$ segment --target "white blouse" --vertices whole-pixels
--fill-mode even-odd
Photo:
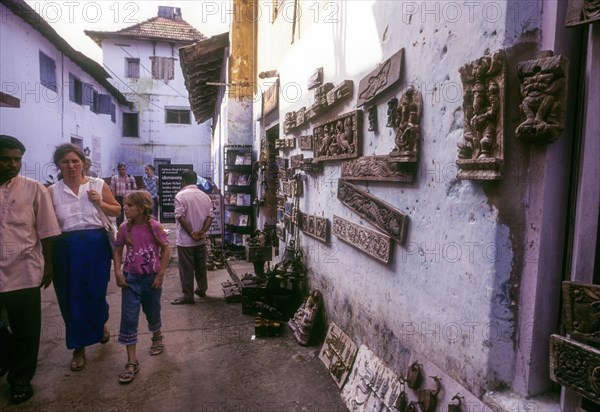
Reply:
[[[87,190],[97,190],[102,198],[103,179],[90,177],[88,182],[80,185],[78,195],[75,194],[62,180],[52,185],[53,203],[56,215],[62,232],[68,232],[77,230],[94,229],[103,227],[98,208],[89,200]]]

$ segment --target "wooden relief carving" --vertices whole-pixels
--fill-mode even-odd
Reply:
[[[287,112],[289,113],[285,113],[284,128],[284,133],[289,133],[289,131],[296,127],[296,113],[294,112]]]
[[[600,0],[569,0],[565,21],[565,26],[570,27],[584,24],[588,24],[600,20]]]
[[[314,102],[311,109],[315,115],[317,115],[324,111],[327,107],[327,96],[326,98],[328,92],[334,89],[333,83],[329,82],[317,87],[314,94]]]
[[[277,80],[262,94],[262,115],[264,116],[273,111],[278,106],[279,96],[279,80]]]
[[[337,197],[343,203],[360,216],[377,226],[400,244],[404,244],[408,223],[408,217],[391,205],[377,198],[369,193],[342,179],[339,179]]]
[[[554,381],[562,385],[595,402],[600,402],[600,350],[559,335],[552,335],[550,339],[550,378]]]
[[[358,157],[359,153],[359,147],[362,140],[362,111],[357,110],[338,116],[314,127],[313,132],[314,141],[313,144],[315,157],[315,161],[321,161],[354,158]]]
[[[355,247],[365,253],[385,263],[389,263],[391,258],[391,240],[389,236],[367,228],[335,215],[333,216],[332,233],[345,242]]]
[[[351,97],[353,92],[353,80],[345,80],[339,84],[333,89],[326,94],[326,99],[328,108],[342,101],[347,98]]]
[[[331,322],[324,343],[319,354],[319,358],[328,370],[337,385],[341,388],[344,384],[348,375],[351,371],[354,360],[358,350],[356,346],[352,341],[336,324]]]
[[[294,169],[300,167],[303,161],[304,156],[302,155],[304,154],[300,154],[298,155],[294,155],[290,157],[290,167]]]
[[[296,118],[295,121],[295,127],[299,127],[300,126],[306,122],[305,115],[306,110],[304,106],[294,113]]]
[[[282,191],[286,197],[298,197],[303,195],[303,188],[302,181],[295,179],[289,179],[291,180],[286,180],[282,182]]]
[[[341,178],[346,180],[355,181],[380,181],[403,182],[412,182],[414,178],[414,172],[406,170],[401,170],[398,163],[392,160],[387,156],[366,156],[356,159],[342,162],[341,171]]]
[[[398,100],[395,96],[387,102],[387,122],[386,127],[397,127],[397,116]]]
[[[296,142],[296,138],[293,137],[289,138],[275,139],[275,148],[278,149],[290,149],[295,148]]]
[[[299,136],[298,138],[299,142],[299,146],[301,150],[313,150],[313,136],[311,135],[307,135],[305,136]]]
[[[308,80],[308,82],[307,89],[310,90],[315,88],[321,85],[323,81],[323,68],[321,67],[316,69],[314,73],[312,74]]]
[[[301,229],[305,234],[315,238],[323,242],[328,242],[328,220],[324,217],[320,216],[308,215],[303,213],[302,216],[300,226]]]
[[[372,105],[367,108],[368,117],[368,131],[370,131],[377,132],[378,128],[377,109],[377,105]]]
[[[301,166],[301,170],[305,171],[306,172],[315,172],[319,171],[320,167],[320,163],[319,162],[315,162],[313,158],[305,158]]]
[[[288,159],[284,157],[277,156],[276,158],[275,156],[275,161],[278,169],[280,170],[284,170],[288,168]],[[277,142],[277,141],[278,140],[274,141]]]
[[[581,284],[565,281],[562,285],[563,289],[564,309],[563,309],[566,333],[570,334],[573,339],[580,339],[596,343],[600,343],[600,285]]]
[[[357,107],[359,107],[371,100],[378,94],[382,92],[400,80],[404,48],[402,48],[388,59],[382,63],[359,82],[358,98],[357,103]]]
[[[422,112],[422,95],[417,89],[411,86],[401,97],[397,111],[397,131],[395,137],[395,146],[389,155],[391,160],[397,161],[403,163],[416,163],[418,159],[418,155],[420,136],[420,123]]]
[[[539,59],[520,63],[517,67],[519,77],[521,81],[521,94],[523,98],[521,105],[522,122],[516,129],[517,138],[530,142],[537,143],[554,142],[564,130],[566,97],[566,81],[568,73],[568,60],[562,56],[554,56],[552,51],[542,53]]]
[[[503,178],[504,158],[504,107],[505,77],[506,67],[504,50],[498,50],[491,56],[487,55],[468,64],[459,69],[463,85],[464,95],[463,107],[464,117],[464,143],[458,145],[459,151],[457,163],[459,179],[484,180],[499,180]]]

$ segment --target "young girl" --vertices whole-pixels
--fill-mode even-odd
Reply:
[[[140,305],[146,316],[149,330],[153,333],[149,354],[153,356],[161,354],[164,347],[162,341],[160,303],[164,275],[170,258],[170,250],[166,234],[161,224],[152,218],[153,202],[149,193],[145,191],[133,191],[124,196],[124,213],[127,220],[120,227],[117,235],[114,265],[117,285],[122,288],[122,306],[121,321],[118,341],[126,346],[128,359],[124,371],[119,374],[119,383],[130,383],[139,371],[139,363],[136,356],[137,333],[139,318]],[[121,269],[124,245],[127,246],[124,263]]]

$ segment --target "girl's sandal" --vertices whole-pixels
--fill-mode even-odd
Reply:
[[[134,361],[136,362],[127,362],[125,365],[125,370],[119,374],[119,383],[123,384],[127,384],[133,381],[135,376],[139,371],[140,370],[138,361]]]
[[[153,336],[151,339],[153,343],[150,347],[150,351],[149,351],[151,356],[155,356],[159,355],[163,352],[164,348],[164,344],[162,342],[163,337],[162,334],[158,336]],[[153,342],[157,342],[160,341],[160,343],[155,343]]]

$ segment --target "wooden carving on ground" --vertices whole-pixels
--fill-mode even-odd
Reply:
[[[360,158],[342,162],[341,171],[341,178],[350,181],[381,181],[404,182],[412,182],[414,178],[414,172],[410,170],[401,170],[398,163],[392,160],[387,156],[365,156]]]
[[[359,149],[362,138],[362,111],[356,110],[339,116],[320,124],[316,125],[313,130],[314,142],[313,140],[314,161],[321,161],[355,158],[359,156]]]
[[[323,242],[328,242],[328,221],[325,217],[305,214],[302,214],[300,226],[301,229],[305,234],[315,238]]]
[[[385,263],[389,263],[391,258],[391,240],[389,236],[367,228],[335,215],[333,215],[332,233],[345,242],[355,247],[365,253]]]
[[[304,136],[299,136],[298,138],[300,150],[313,150],[313,136],[311,135],[306,135]]]
[[[322,295],[320,291],[316,290],[311,290],[303,303],[295,313],[292,319],[288,320],[288,325],[293,332],[295,338],[300,345],[307,346],[311,341],[314,323],[317,319],[318,313],[322,304]]]
[[[565,21],[565,26],[570,27],[584,24],[588,24],[600,20],[600,0],[569,0]]]
[[[385,90],[400,80],[403,56],[404,49],[401,49],[388,59],[382,63],[359,82],[358,98],[357,103],[357,107],[359,107],[371,100],[377,95]]]
[[[395,146],[389,155],[391,160],[403,163],[416,163],[418,159],[419,144],[420,138],[420,123],[422,112],[422,95],[415,87],[411,86],[401,97],[397,111],[397,129],[395,137]]]
[[[521,81],[521,94],[523,98],[521,105],[522,121],[515,131],[518,139],[533,143],[546,143],[556,141],[564,129],[566,97],[567,90],[566,85],[568,73],[568,60],[562,56],[554,56],[552,51],[542,53],[539,59],[522,62],[517,67],[519,77]]]
[[[342,179],[338,179],[338,191],[337,195],[338,199],[356,213],[381,229],[400,244],[404,244],[408,223],[408,217],[391,205],[377,198],[369,193]]]
[[[600,343],[600,285],[584,284],[580,284],[566,281],[562,283],[563,289],[562,295],[564,302],[563,307],[565,330],[572,338],[589,341],[597,344]]]
[[[559,335],[552,335],[550,339],[550,378],[554,381],[579,394],[597,403],[600,402],[600,350]]]
[[[467,64],[459,69],[463,85],[464,95],[463,107],[464,117],[464,143],[458,144],[459,150],[457,162],[459,179],[484,180],[502,180],[504,172],[504,111],[505,79],[506,67],[504,50],[499,50],[491,55],[487,55]]]
[[[319,358],[328,370],[338,387],[343,387],[347,377],[351,370],[357,351],[357,347],[348,336],[336,324],[331,322],[324,343],[319,354]]]

